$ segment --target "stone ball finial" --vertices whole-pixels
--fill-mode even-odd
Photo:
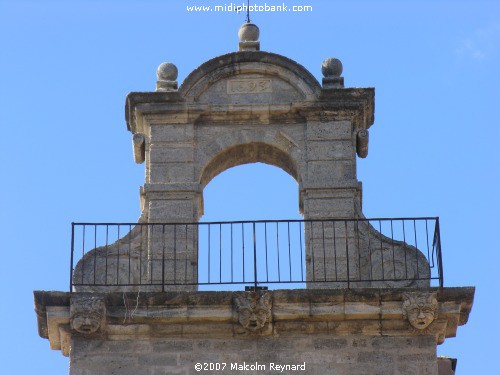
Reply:
[[[259,28],[254,24],[250,23],[245,23],[239,28],[238,35],[241,43],[242,42],[256,42],[259,40],[260,32]]]
[[[343,68],[342,64],[340,60],[336,58],[328,58],[323,61],[322,66],[322,73],[324,77],[340,77],[342,73],[343,69]]]
[[[176,81],[178,76],[178,70],[176,66],[172,63],[168,62],[163,62],[165,63],[160,64],[157,70],[157,77],[159,81]]]

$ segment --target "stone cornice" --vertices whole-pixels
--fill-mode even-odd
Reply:
[[[400,336],[433,335],[439,345],[448,337],[455,337],[458,326],[466,323],[472,306],[474,293],[474,287],[456,288],[431,288],[427,290],[389,289],[322,289],[276,290],[267,292],[272,298],[272,308],[269,335],[291,335],[323,332],[335,335],[362,334],[372,336]],[[49,339],[52,350],[61,350],[67,356],[70,335],[82,335],[71,328],[70,305],[78,299],[91,297],[103,300],[106,310],[102,325],[97,333],[91,333],[89,337],[105,337],[112,340],[132,339],[146,339],[154,337],[197,337],[201,335],[213,337],[236,337],[246,334],[238,321],[238,314],[234,301],[239,292],[204,292],[126,293],[93,294],[34,291],[35,305],[40,336]],[[402,307],[404,294],[409,291],[437,294],[437,317],[427,329],[421,331],[414,329],[404,317]]]
[[[150,116],[159,115],[162,123],[168,122],[173,124],[192,123],[200,117],[206,118],[201,122],[218,122],[226,116],[234,114],[235,119],[230,120],[240,122],[247,118],[249,123],[257,121],[254,115],[266,115],[264,122],[270,123],[277,122],[299,122],[304,120],[303,116],[309,120],[325,122],[344,119],[354,119],[357,128],[367,129],[374,123],[374,88],[347,88],[345,89],[331,89],[323,90],[320,98],[316,101],[297,101],[289,105],[279,104],[272,105],[264,103],[258,104],[225,105],[201,103],[187,103],[175,92],[133,92],[128,94],[125,109],[127,129],[133,133],[142,132],[142,116],[146,115]]]

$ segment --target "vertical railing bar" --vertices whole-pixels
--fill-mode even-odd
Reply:
[[[300,251],[301,267],[301,281],[304,282],[304,264],[303,259],[305,255],[303,252],[302,239],[302,222],[300,221],[298,222],[299,226],[299,245]]]
[[[393,258],[393,276],[395,280],[396,278],[396,274],[395,257],[395,251],[394,240],[393,225],[393,221],[391,218],[390,222],[391,228],[391,239]]]
[[[219,282],[222,282],[222,225],[220,222],[219,227]]]
[[[436,261],[437,263],[437,259],[435,259],[435,253],[437,253],[437,247],[436,249],[437,244],[436,229],[436,223],[435,226],[433,238],[432,253],[432,261],[433,265]],[[437,257],[437,254],[436,255]]]
[[[197,224],[191,225],[193,229],[193,235],[191,236],[192,240],[192,248],[196,250],[194,251],[196,252],[194,261],[192,263],[193,281],[194,283],[194,275],[196,275],[196,279],[199,283],[199,271],[198,273],[199,267],[199,223],[195,223]]]
[[[428,256],[427,258],[430,263],[431,260],[430,250],[429,241],[429,237],[428,224],[428,220],[426,219],[425,218],[426,236],[426,240],[427,252]],[[430,267],[433,268],[434,268],[434,264],[431,264]]]
[[[370,261],[370,281],[373,281],[373,264],[372,255],[371,238],[370,234],[372,225],[370,221],[367,222],[368,230],[367,228],[368,236],[368,246]]]
[[[243,282],[246,282],[245,275],[245,248],[244,231],[244,225],[242,222],[241,226],[242,232],[242,241],[243,259]]]
[[[268,255],[267,230],[267,222],[265,222],[264,225],[265,248],[266,264],[266,282],[269,282],[268,263]]]
[[[175,223],[174,228],[174,280],[173,278],[174,285],[177,285],[177,226]]]
[[[292,262],[291,253],[290,234],[290,223],[288,220],[287,225],[288,244],[289,262],[289,281],[292,281],[291,273],[292,271]]]
[[[165,290],[165,246],[165,225],[163,225],[162,228],[162,292],[166,291]],[[175,247],[175,241],[174,243],[174,249]],[[175,282],[175,276],[174,278],[174,284]]]
[[[436,218],[436,230],[438,242],[437,243],[437,258],[439,269],[439,277],[440,287],[442,288],[444,285],[444,279],[443,268],[442,259],[441,246],[440,231],[439,218]]]
[[[281,276],[280,263],[279,244],[279,225],[277,221],[276,224],[276,236],[277,252],[278,270],[278,281],[281,282]]]
[[[72,293],[73,289],[73,281],[74,261],[74,234],[75,228],[74,230],[75,225],[73,221],[71,224],[71,245],[70,264],[70,279],[69,292]]]
[[[322,238],[323,256],[323,263],[324,275],[324,279],[325,283],[327,281],[326,262],[326,251],[325,238],[324,221],[321,221],[322,229]]]
[[[382,280],[385,280],[385,276],[384,261],[384,253],[383,249],[382,232],[381,220],[378,220],[379,222],[380,243],[381,260],[382,272]]]
[[[142,250],[143,238],[143,227],[141,224],[140,229],[140,237],[139,260],[139,284],[142,285],[142,256],[143,248]]]
[[[253,222],[253,240],[254,260],[254,290],[256,293],[257,289],[257,256],[256,237],[256,224],[257,223]]]
[[[208,262],[207,261],[208,266],[208,282],[210,285],[210,270],[211,252],[211,226],[212,225],[208,224]]]
[[[335,277],[335,281],[338,281],[338,273],[337,262],[336,245],[336,241],[335,220],[332,220],[333,238],[333,245],[334,259]]]
[[[347,224],[347,220],[344,220],[345,228],[345,238],[346,250],[347,268],[347,284],[348,290],[350,287],[350,275],[349,258],[349,254],[348,237]]]
[[[415,248],[416,266],[417,278],[420,279],[419,266],[418,252],[419,252],[418,248],[417,237],[416,220],[414,218],[413,220],[414,234]]]
[[[403,246],[405,261],[405,275],[407,281],[408,279],[408,272],[407,257],[406,242],[405,225],[405,221],[403,218],[402,222],[403,236]]]
[[[360,281],[362,280],[361,263],[361,251],[360,247],[359,228],[359,221],[360,220],[356,219],[356,229],[355,234],[357,239],[357,243],[358,261],[358,270],[359,276],[358,280]]]
[[[129,272],[128,279],[129,285],[131,282],[131,258],[132,256],[131,251],[132,233],[131,235],[132,227],[133,226],[129,225]]]
[[[105,285],[107,285],[108,275],[108,253],[109,235],[109,225],[106,225],[106,235],[105,254]]]
[[[231,242],[230,246],[231,254],[231,282],[234,282],[233,275],[234,264],[233,257],[233,223],[231,223],[230,228],[230,238]]]
[[[311,244],[312,242],[311,250],[313,270],[313,276],[312,274],[313,282],[317,281],[315,279],[315,253],[314,238],[314,234],[313,223],[311,220],[310,224],[311,234]]]
[[[184,283],[186,284],[188,281],[188,274],[187,276],[188,268],[188,260],[189,262],[188,253],[188,244],[187,246],[188,238],[188,224],[186,224],[185,227],[185,240],[184,238],[185,246],[185,272]],[[194,281],[195,280],[191,281],[194,282]]]
[[[120,261],[119,263],[120,253],[120,247],[118,243],[117,250],[117,266],[116,273],[117,277],[116,281],[116,285],[119,285],[119,267]],[[117,242],[116,240],[117,244],[120,238],[120,225],[118,225],[117,232]]]
[[[81,259],[82,265],[82,278],[81,276],[82,282],[80,283],[84,284],[85,260],[85,256],[84,258],[85,252],[85,238],[86,226],[84,223],[82,233],[82,261]]]
[[[97,250],[96,252],[97,246],[97,226],[98,225],[94,224],[94,270],[93,279],[93,283],[96,284],[96,276],[97,258]]]
[[[149,236],[149,240],[151,244],[152,249],[149,249],[148,260],[148,266],[150,273],[150,285],[154,284],[153,283],[154,255],[154,241],[154,225],[149,226],[148,224],[148,230],[150,234]]]

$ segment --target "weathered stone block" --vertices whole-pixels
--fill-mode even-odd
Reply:
[[[333,122],[308,122],[306,134],[308,140],[352,140],[352,126],[350,121],[335,121]]]
[[[177,163],[194,162],[194,152],[192,144],[166,143],[155,143],[150,146],[149,153],[149,159],[150,163],[154,164],[159,163]]]
[[[150,135],[151,143],[153,144],[157,142],[192,142],[194,135],[194,128],[192,124],[178,124],[174,125],[162,124],[150,124]]]
[[[309,161],[318,160],[328,161],[332,163],[339,160],[346,160],[354,162],[355,154],[355,149],[350,140],[330,140],[326,141],[307,141],[307,157]]]
[[[164,183],[168,184],[173,183],[188,183],[194,181],[194,167],[192,163],[172,162],[174,163],[154,163],[150,164],[150,180],[147,182],[154,183]]]
[[[343,348],[347,346],[347,340],[345,339],[335,339],[329,338],[331,339],[315,339],[313,340],[313,344],[315,349],[338,349]]]
[[[394,362],[393,354],[392,356],[389,352],[385,352],[375,351],[371,352],[362,351],[358,353],[358,361],[362,363],[367,362],[372,363],[376,363],[380,362],[385,363],[390,363]]]
[[[142,356],[138,358],[138,364],[145,367],[158,366],[176,366],[178,363],[178,355],[172,354],[167,354],[163,353],[161,354],[150,354],[146,356]]]

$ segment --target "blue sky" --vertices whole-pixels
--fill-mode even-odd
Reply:
[[[237,50],[237,29],[244,21],[244,14],[186,12],[186,5],[223,5],[231,2],[214,0],[122,1],[0,1],[0,107],[2,178],[0,199],[2,235],[0,283],[3,298],[0,313],[3,324],[0,357],[3,374],[67,374],[68,360],[58,352],[50,350],[48,341],[37,336],[32,290],[68,290],[70,227],[71,221],[136,221],[139,215],[138,187],[143,183],[144,167],[133,163],[131,139],[124,120],[124,98],[129,91],[154,91],[157,65],[167,60],[175,63],[179,69],[179,84],[193,69],[212,57]],[[369,158],[358,161],[358,177],[363,183],[364,212],[367,217],[440,216],[446,286],[477,286],[476,298],[469,323],[438,349],[440,354],[458,358],[458,374],[494,373],[499,325],[492,318],[500,308],[498,296],[500,254],[498,241],[499,181],[499,139],[498,108],[500,104],[500,1],[355,1],[286,0],[287,5],[313,5],[311,13],[253,13],[251,19],[261,27],[261,50],[282,54],[299,62],[320,80],[322,59],[335,56],[343,61],[346,87],[376,87],[376,113],[370,136]],[[205,189],[205,220],[260,218],[298,218],[297,183],[278,168],[251,164],[229,170],[214,179]]]

